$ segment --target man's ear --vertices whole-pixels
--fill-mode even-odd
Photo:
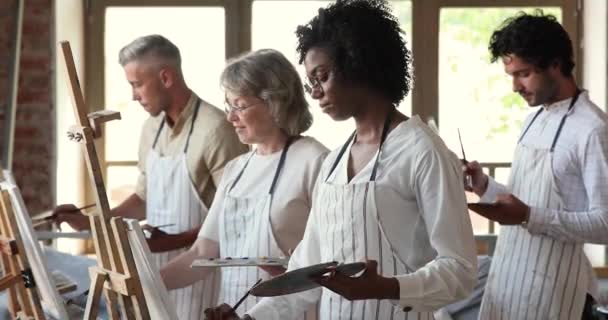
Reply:
[[[171,69],[167,68],[161,68],[159,72],[159,77],[161,81],[161,82],[165,88],[170,88],[174,83],[175,78],[175,74]]]
[[[558,70],[561,70],[562,63],[561,62],[559,59],[555,59],[551,62],[550,67],[553,68],[554,68]]]

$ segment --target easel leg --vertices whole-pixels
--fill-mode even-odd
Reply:
[[[110,320],[120,320],[120,315],[118,311],[118,305],[119,295],[115,292],[111,290],[104,290],[104,294],[107,303],[106,306],[109,317]],[[123,310],[125,309],[120,309]]]
[[[83,320],[95,320],[97,316],[98,310],[98,306],[106,276],[97,272],[94,273],[91,283],[88,297],[84,316]]]
[[[19,305],[16,288],[12,286],[8,288],[8,308],[12,318],[15,319],[17,316],[17,312],[20,310]],[[3,254],[0,255],[2,264],[2,271],[5,276],[13,274],[11,267],[10,258]],[[0,222],[0,230],[3,228],[1,220]]]

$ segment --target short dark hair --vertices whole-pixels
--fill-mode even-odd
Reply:
[[[572,76],[572,71],[575,65],[573,57],[573,49],[571,41],[566,31],[553,15],[544,15],[542,10],[536,10],[533,15],[520,12],[515,16],[505,20],[499,29],[492,34],[489,47],[492,56],[491,61],[494,62],[499,58],[506,55],[513,54],[527,62],[542,70],[546,69],[556,60],[561,61],[561,71],[564,76]]]
[[[394,104],[398,104],[409,92],[412,79],[410,72],[411,54],[407,47],[403,37],[404,33],[400,27],[397,18],[392,14],[386,1],[382,0],[338,0],[337,2],[319,10],[318,15],[305,25],[298,26],[296,33],[298,40],[297,50],[300,64],[304,61],[307,52],[314,47],[321,47],[328,50],[335,65],[336,73],[340,78],[358,85],[364,85],[390,99]]]

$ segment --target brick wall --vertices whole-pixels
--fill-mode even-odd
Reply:
[[[25,0],[21,57],[13,161],[13,172],[20,187],[27,206],[31,213],[39,212],[50,208],[53,203],[53,184],[55,148],[55,139],[52,85],[53,73],[52,63],[53,23],[53,0]],[[0,108],[4,109],[7,104],[9,61],[13,37],[13,8],[15,0],[0,0]],[[0,136],[3,131],[3,118],[0,124]]]

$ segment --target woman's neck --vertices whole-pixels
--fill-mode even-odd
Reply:
[[[373,100],[359,107],[359,112],[353,116],[355,120],[356,130],[356,143],[372,144],[376,144],[380,142],[384,126],[388,116],[391,115],[390,124],[390,129],[395,122],[395,120],[403,117],[405,117],[396,111],[394,105],[388,101],[377,100],[373,101]],[[397,121],[401,122],[402,120]]]
[[[262,155],[268,155],[279,151],[283,149],[286,143],[288,138],[287,134],[280,130],[276,133],[268,136],[269,137],[264,138],[262,142],[256,144],[256,153]]]

